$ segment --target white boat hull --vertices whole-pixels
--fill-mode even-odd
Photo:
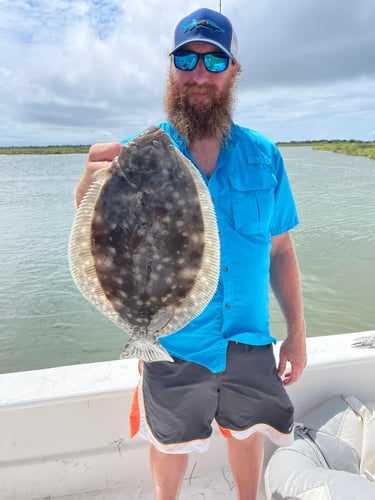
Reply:
[[[98,499],[105,500],[153,498],[149,475],[147,444],[139,439],[129,440],[128,416],[133,390],[138,380],[137,361],[131,360],[69,366],[43,370],[0,375],[0,499],[29,500],[67,498],[71,500]],[[358,333],[308,339],[308,365],[299,382],[288,389],[296,409],[296,419],[324,400],[336,394],[353,395],[363,401],[375,401],[375,349],[351,347],[353,340],[360,336],[374,334],[374,332]],[[191,456],[181,498],[198,499],[204,494],[206,499],[236,498],[225,454],[225,441],[216,431],[209,452]],[[267,454],[273,450],[267,445]]]

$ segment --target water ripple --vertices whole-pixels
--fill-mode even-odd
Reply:
[[[0,157],[1,190],[0,197],[0,245],[1,267],[0,310],[0,372],[25,370],[69,364],[117,359],[126,339],[122,332],[94,309],[78,292],[69,274],[67,255],[67,243],[74,213],[73,192],[84,165],[85,155],[57,155],[52,157],[44,156],[30,156]],[[283,153],[298,207],[301,224],[292,234],[300,261],[308,335],[326,335],[375,328],[375,264],[375,203],[373,194],[375,183],[375,161],[329,153],[313,151],[309,148],[284,148]],[[280,339],[285,336],[284,322],[273,297],[271,302],[272,330]]]

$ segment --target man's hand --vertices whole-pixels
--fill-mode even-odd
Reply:
[[[270,276],[271,285],[274,293],[277,299],[286,321],[288,335],[280,347],[280,351],[278,371],[279,376],[283,379],[284,385],[290,385],[297,381],[306,365],[306,350],[305,327],[300,279],[298,265],[290,235],[286,232],[272,238],[272,242]]]
[[[111,164],[114,158],[119,155],[122,146],[116,142],[100,144],[102,143],[92,145],[89,151],[85,170],[77,186],[75,193],[75,198],[76,206],[78,207],[91,184],[93,180],[93,174],[97,171],[104,168],[108,168]]]
[[[306,344],[304,326],[302,326],[301,331],[289,335],[281,344],[279,358],[278,375],[282,378],[285,386],[295,383],[300,377],[307,363]],[[290,370],[286,371],[288,362],[290,365]]]

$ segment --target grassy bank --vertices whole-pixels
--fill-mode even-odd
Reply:
[[[341,141],[337,140],[333,141],[322,140],[320,141],[293,141],[286,143],[278,143],[278,145],[283,147],[290,146],[311,146],[313,149],[329,151],[348,155],[361,156],[367,157],[371,159],[375,159],[375,141],[356,141],[352,140],[348,141]]]
[[[70,145],[60,146],[54,146],[50,146],[40,147],[33,146],[17,147],[0,147],[0,154],[12,155],[27,154],[45,155],[46,154],[85,154],[89,151],[89,146],[85,145],[78,145],[74,146]]]
[[[338,153],[357,156],[362,156],[370,158],[375,160],[375,142],[349,141],[338,141],[334,143],[325,144],[314,146],[314,149],[332,151]]]
[[[317,150],[325,150],[343,154],[367,157],[371,159],[375,159],[375,141],[343,141],[337,140],[333,141],[321,140],[316,140],[312,141],[301,141],[279,142],[278,146],[284,147],[293,146],[309,146]],[[74,145],[52,146],[41,147],[32,146],[20,147],[0,147],[0,154],[14,155],[18,154],[87,154],[90,146],[86,145]]]

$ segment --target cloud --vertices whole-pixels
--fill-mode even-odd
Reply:
[[[241,54],[245,68],[252,72],[250,82],[257,85],[279,84],[283,85],[308,84],[319,82],[327,82],[354,77],[375,75],[375,66],[373,62],[375,43],[375,31],[372,26],[375,15],[375,4],[370,0],[358,0],[354,2],[343,2],[339,0],[304,2],[297,0],[286,0],[282,2],[261,1],[256,8],[249,3],[244,5],[245,9],[236,21],[240,35]]]
[[[84,142],[84,138],[106,129],[115,138],[118,129],[122,128],[125,132],[142,123],[163,119],[162,100],[167,69],[167,56],[171,31],[175,21],[161,5],[160,1],[149,1],[145,4],[133,2],[118,2],[52,0],[48,3],[22,1],[10,2],[7,18],[3,20],[5,34],[10,42],[12,54],[1,61],[0,90],[4,96],[2,108],[17,122],[16,127],[21,131],[26,128],[28,137],[35,141],[45,125],[55,135],[60,128],[63,135],[67,136],[67,125],[73,127],[68,142]],[[19,18],[26,20],[18,24]],[[37,134],[33,134],[32,125]]]
[[[0,0],[2,15],[0,19],[0,111],[3,119],[0,125],[0,145],[83,143],[120,139],[164,118],[163,99],[171,37],[176,21],[202,4],[198,1],[190,1],[189,5],[173,0],[150,0],[143,2],[119,0]],[[243,124],[267,133],[273,139],[315,138],[320,134],[345,138],[368,138],[372,135],[374,119],[375,80],[373,59],[375,35],[371,22],[375,17],[374,0],[359,0],[345,4],[339,0],[304,2],[297,0],[248,2],[244,0],[222,1],[223,12],[231,18],[238,34],[243,71],[238,86],[238,104],[236,116]],[[206,6],[217,9],[219,1],[206,0]]]
[[[241,123],[246,123],[250,128],[261,129],[263,133],[278,141],[341,138],[374,140],[373,128],[375,104],[375,80],[367,77],[360,77],[354,80],[333,82],[326,84],[322,83],[313,85],[275,86],[271,89],[256,90],[245,87],[238,97],[238,103],[236,109],[236,119]]]

